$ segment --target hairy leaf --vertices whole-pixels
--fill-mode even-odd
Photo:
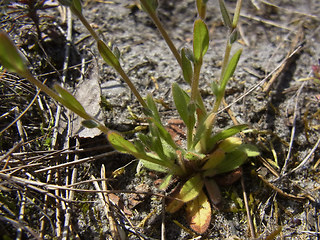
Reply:
[[[188,180],[183,186],[180,191],[179,194],[178,198],[182,200],[184,202],[188,202],[192,200],[197,197],[202,190],[203,185],[204,183],[202,178],[200,174],[198,174]]]
[[[194,30],[193,47],[194,57],[196,62],[200,60],[204,56],[208,49],[209,43],[209,36],[207,27],[205,23],[200,19],[199,19],[195,21],[194,26]]]
[[[82,11],[82,5],[80,0],[72,0],[72,7],[75,8],[80,14]]]
[[[79,101],[70,93],[65,89],[60,86],[61,85],[55,84],[54,87],[55,89],[65,101],[69,104],[74,108],[81,112],[85,113],[85,110]]]
[[[233,56],[229,62],[226,69],[224,74],[223,79],[220,86],[220,93],[223,94],[224,94],[225,88],[229,80],[233,75],[234,72],[236,68],[242,52],[242,49],[239,49]]]
[[[220,12],[221,10],[222,17],[225,25],[231,29],[232,28],[232,24],[230,16],[226,7],[224,3],[224,0],[219,0]]]
[[[182,67],[184,80],[189,84],[191,85],[191,83],[193,76],[193,71],[191,61],[187,58],[186,53],[184,48],[183,47],[181,51]]]
[[[147,96],[147,104],[150,111],[151,109],[152,115],[157,122],[161,123],[161,121],[159,113],[154,101],[151,95],[149,93]]]
[[[120,66],[120,64],[117,58],[114,54],[110,49],[103,41],[99,40],[97,43],[98,45],[98,49],[100,54],[106,63],[111,66],[115,68],[121,67]]]
[[[84,127],[90,128],[94,128],[98,127],[98,125],[95,121],[91,120],[84,120],[81,122]]]
[[[141,0],[140,3],[141,1],[141,6],[144,11],[149,12],[148,9],[149,9],[154,12],[154,10],[155,12],[158,6],[158,0]]]
[[[198,13],[201,19],[204,19],[206,14],[206,4],[207,0],[196,0],[196,2]]]
[[[164,190],[168,188],[166,187],[168,187],[173,176],[172,174],[168,174],[163,180],[163,181],[159,187],[160,190]]]
[[[201,191],[197,197],[191,201],[187,203],[186,210],[187,214],[187,218],[190,226],[194,231],[200,234],[203,234],[208,228],[210,224],[211,220],[211,207],[207,197],[203,191],[201,189]]]
[[[170,170],[166,167],[160,164],[158,164],[148,161],[142,159],[139,161],[141,161],[144,167],[152,171],[154,171],[164,173],[168,173],[169,171]]]
[[[188,104],[190,100],[190,98],[186,92],[182,90],[178,84],[174,83],[173,82],[172,88],[173,100],[174,98],[175,105],[181,118],[187,126],[188,124],[189,117],[188,108]]]
[[[130,142],[123,138],[120,134],[116,132],[110,131],[107,136],[107,137],[109,141],[116,150],[120,152],[132,154],[137,152],[137,150],[135,146]]]

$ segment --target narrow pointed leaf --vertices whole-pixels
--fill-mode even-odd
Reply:
[[[157,122],[161,123],[161,121],[159,113],[155,103],[151,95],[149,93],[147,96],[147,104],[150,111],[151,109],[152,115]]]
[[[196,2],[198,13],[201,19],[204,19],[206,14],[206,2],[208,1],[204,0],[196,0]]]
[[[221,93],[224,93],[225,88],[229,80],[233,75],[234,72],[236,68],[242,52],[242,49],[239,49],[233,56],[228,64],[228,65],[224,74],[223,79],[221,83],[220,89]]]
[[[172,171],[172,172],[179,171],[172,163],[160,160],[155,156],[150,153],[146,154],[145,151],[141,152],[130,142],[124,139],[119,133],[110,131],[107,135],[108,140],[117,151],[129,154],[131,154],[145,163],[148,164],[150,163],[150,167],[147,168],[152,168],[153,170],[165,172]]]
[[[154,12],[154,10],[155,12],[158,6],[158,0],[141,0],[140,3],[141,1],[141,6],[144,11],[149,12],[148,10],[150,10]]]
[[[224,23],[227,27],[231,29],[232,28],[232,24],[230,16],[226,7],[224,3],[224,0],[219,0],[219,3],[220,9]]]
[[[189,84],[191,85],[191,83],[193,76],[193,71],[191,61],[187,58],[186,53],[184,47],[181,51],[182,67],[184,80]]]
[[[168,131],[165,129],[161,123],[153,119],[150,119],[150,121],[154,123],[157,127],[159,131],[161,138],[165,141],[175,150],[178,148]]]
[[[120,63],[119,63],[118,59],[110,49],[103,41],[99,40],[97,43],[98,45],[98,49],[100,54],[106,63],[111,66],[115,68],[116,68],[120,67]]]
[[[204,56],[208,49],[209,43],[209,36],[207,27],[205,23],[200,19],[199,19],[195,21],[194,26],[194,30],[193,47],[194,57],[196,62],[200,60]]]
[[[198,174],[188,180],[183,186],[180,191],[179,194],[178,198],[182,200],[184,202],[188,202],[192,200],[197,197],[202,190],[203,185],[204,183],[202,178],[200,174]]]
[[[174,98],[175,105],[181,118],[184,122],[187,126],[188,125],[189,119],[188,106],[189,100],[190,102],[190,97],[182,90],[178,84],[174,83],[173,82],[172,88],[173,100]]]
[[[95,121],[91,120],[84,120],[81,122],[84,127],[90,128],[94,128],[98,127],[98,125]]]
[[[25,59],[23,58],[21,54],[5,32],[1,31],[0,32],[0,62],[4,67],[10,71],[22,74],[26,71],[28,71],[27,68]]]
[[[75,8],[80,14],[82,11],[82,5],[80,0],[72,0],[72,8]]]
[[[163,181],[159,187],[160,190],[163,190],[167,189],[168,185],[169,187],[170,182],[173,177],[173,176],[172,174],[168,174],[163,180]]]
[[[119,133],[110,131],[107,136],[107,137],[109,141],[116,150],[120,152],[127,153],[131,154],[137,152],[137,150],[135,146],[130,142],[123,138]]]
[[[207,197],[203,191],[201,191],[197,197],[193,200],[187,203],[186,210],[187,214],[187,218],[191,229],[200,234],[202,234],[206,232],[210,224],[211,220],[211,207]]]
[[[60,86],[61,85],[55,84],[57,85],[54,85],[55,90],[60,94],[61,98],[62,98],[69,104],[74,108],[81,112],[85,113],[85,110],[79,101],[70,93],[65,89]],[[69,107],[68,105],[67,107]]]
[[[169,169],[161,164],[154,163],[146,160],[141,159],[140,161],[141,161],[144,167],[152,171],[154,171],[164,173],[168,173],[169,171]]]
[[[214,95],[217,96],[219,93],[219,85],[214,81],[212,81],[211,85],[211,89]]]

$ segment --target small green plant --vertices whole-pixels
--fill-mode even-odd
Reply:
[[[149,134],[138,133],[136,141],[132,142],[125,139],[120,133],[112,131],[89,115],[77,100],[69,92],[55,84],[55,92],[34,78],[27,68],[23,59],[5,33],[0,32],[0,60],[7,69],[15,72],[28,80],[59,102],[83,118],[83,125],[90,128],[96,127],[106,134],[109,141],[117,151],[133,155],[139,159],[146,168],[167,174],[159,188],[166,189],[173,178],[178,178],[180,183],[167,206],[167,212],[174,213],[186,204],[187,217],[193,230],[199,233],[205,233],[211,221],[211,209],[210,200],[213,205],[218,204],[221,200],[220,190],[213,177],[221,174],[230,172],[238,168],[246,162],[247,158],[257,156],[259,152],[255,146],[243,143],[241,138],[234,136],[245,129],[247,125],[240,125],[232,126],[220,132],[215,132],[213,128],[219,108],[224,96],[226,86],[229,80],[233,75],[240,57],[242,50],[236,51],[234,55],[230,56],[233,43],[237,40],[237,26],[242,0],[238,0],[233,18],[229,14],[223,0],[219,0],[223,20],[229,31],[219,82],[212,82],[212,90],[215,97],[215,102],[212,109],[207,109],[200,94],[199,87],[200,75],[204,57],[209,47],[209,36],[207,27],[205,23],[206,7],[206,0],[197,0],[196,4],[199,18],[194,22],[193,41],[193,51],[187,49],[177,50],[162,26],[157,16],[157,0],[140,0],[142,9],[148,13],[161,33],[181,68],[184,79],[190,86],[190,95],[175,82],[172,86],[172,95],[177,110],[186,127],[186,144],[180,144],[176,143],[162,122],[161,118],[154,100],[149,93],[144,99],[137,90],[121,66],[118,56],[111,48],[100,39],[82,14],[82,8],[80,0],[59,0],[62,4],[67,5],[82,22],[96,41],[98,49],[105,62],[116,70],[128,85],[142,106],[144,113],[149,124]]]

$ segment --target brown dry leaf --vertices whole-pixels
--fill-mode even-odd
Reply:
[[[88,77],[86,78],[77,85],[75,94],[74,95],[76,98],[82,105],[87,113],[89,114],[99,121],[104,121],[105,117],[100,106],[101,96],[101,92],[98,73],[98,68],[95,64]],[[80,123],[84,120],[76,114],[73,114],[72,125],[72,136],[77,135],[82,138],[92,138],[100,135],[101,131],[96,128],[86,128]]]
[[[187,218],[191,229],[200,234],[202,234],[208,229],[211,219],[211,207],[207,197],[203,191],[201,191],[197,198],[187,203],[186,210],[187,214]]]

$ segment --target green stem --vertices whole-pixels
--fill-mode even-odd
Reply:
[[[97,124],[97,128],[101,130],[103,132],[107,134],[110,130],[103,124],[102,124],[93,117],[85,112],[81,111],[80,111],[72,105],[67,101],[58,95],[58,94],[48,87],[35,78],[32,75],[28,70],[26,71],[18,73],[25,78],[34,85],[36,86],[51,97],[81,117],[87,120],[89,120],[93,121]]]
[[[191,86],[191,101],[197,103],[197,112],[198,120],[201,121],[202,117],[206,115],[206,110],[204,105],[203,100],[200,94],[199,89],[199,84],[200,74],[202,63],[202,58],[200,58],[194,65],[194,72],[192,81]],[[200,113],[199,111],[200,109]]]
[[[227,68],[228,63],[229,59],[232,46],[229,41],[229,36],[227,42],[226,46],[225,53],[222,65],[222,68],[220,76],[219,84],[221,87],[221,83],[222,83],[226,68]],[[216,112],[219,109],[215,109]]]
[[[156,26],[160,32],[176,59],[181,68],[182,68],[182,62],[181,57],[178,51],[171,40],[169,36],[162,25],[155,11],[151,9],[147,3],[146,4],[146,0],[141,0],[141,2]]]
[[[118,66],[113,66],[113,67],[120,75],[129,87],[140,103],[144,108],[147,108],[147,105],[143,99],[140,94],[137,90],[132,82],[124,71],[120,65]],[[91,26],[83,15],[73,7],[71,7],[72,12],[77,16],[90,33],[92,35],[96,42],[101,41],[102,41]]]
[[[82,13],[77,10],[77,9],[72,6],[70,8],[73,13],[79,18],[82,23],[87,29],[95,40],[95,41],[99,42],[97,41],[101,40],[94,30],[83,15],[82,14]]]

